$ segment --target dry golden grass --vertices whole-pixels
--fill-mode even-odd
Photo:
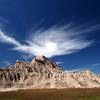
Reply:
[[[0,92],[0,100],[100,100],[100,89],[93,88],[95,89],[31,89],[15,91],[4,92]]]

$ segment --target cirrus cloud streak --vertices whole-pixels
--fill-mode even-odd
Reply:
[[[1,31],[0,32],[0,41],[3,42],[11,44],[15,47],[11,48],[11,50],[14,50],[19,51],[23,53],[35,56],[38,55],[44,55],[48,57],[58,56],[63,55],[71,54],[77,52],[82,49],[87,47],[91,46],[93,42],[92,40],[88,40],[85,38],[85,34],[83,33],[88,33],[97,29],[100,25],[91,26],[84,29],[83,31],[81,28],[81,30],[70,26],[72,25],[68,24],[68,25],[61,27],[59,27],[55,26],[48,29],[41,30],[41,29],[36,30],[33,34],[32,32],[31,35],[26,39],[24,44],[23,44],[15,39],[14,37],[10,37],[10,36]]]

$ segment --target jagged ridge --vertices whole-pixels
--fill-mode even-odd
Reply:
[[[89,88],[100,87],[100,76],[98,76],[92,72],[87,70],[88,71],[78,72],[66,72],[61,69],[56,63],[50,60],[44,56],[38,56],[31,61],[32,62],[27,62],[17,61],[15,65],[12,65],[8,67],[10,68],[0,69],[0,88],[10,88],[14,87],[19,88],[37,88]]]

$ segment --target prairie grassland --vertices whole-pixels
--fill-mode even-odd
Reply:
[[[11,91],[7,92],[9,91],[4,92],[0,92],[0,100],[100,100],[100,87],[99,89],[95,88],[93,89],[29,89],[25,90]]]

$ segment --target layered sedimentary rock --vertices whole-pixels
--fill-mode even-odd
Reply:
[[[15,65],[10,65],[9,67],[2,69],[0,69],[0,88],[33,88],[89,88],[100,87],[100,76],[99,76],[88,70],[81,72],[66,72],[59,67],[56,63],[51,60],[50,60],[44,56],[38,56],[31,61],[32,62],[27,62],[17,61]]]

